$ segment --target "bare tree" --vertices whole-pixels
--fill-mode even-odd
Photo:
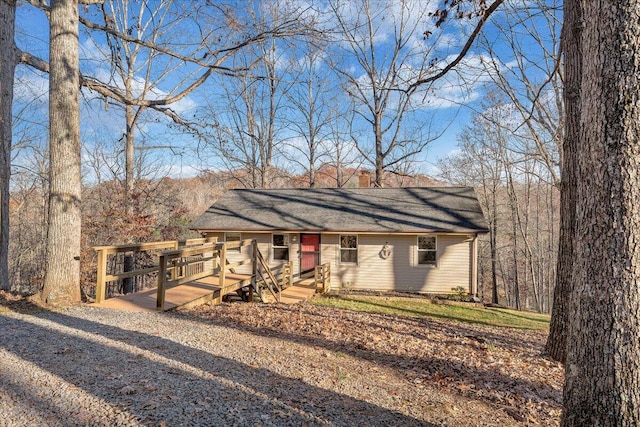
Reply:
[[[171,145],[140,147],[135,145],[136,124],[150,110],[163,113],[180,125],[190,127],[194,124],[180,115],[174,105],[197,89],[215,74],[228,76],[246,73],[252,64],[234,66],[229,62],[238,51],[249,49],[252,44],[266,41],[269,37],[286,33],[298,24],[282,18],[270,27],[266,24],[257,32],[247,31],[249,22],[241,23],[238,19],[239,12],[221,5],[201,5],[194,8],[171,0],[165,0],[151,5],[145,0],[135,4],[129,1],[115,0],[101,5],[99,14],[91,14],[81,19],[85,27],[91,31],[90,35],[99,37],[101,33],[105,33],[107,45],[94,44],[111,66],[109,81],[92,81],[90,87],[119,107],[123,107],[126,127],[123,135],[125,158],[125,192],[132,193],[134,184],[135,150],[172,148]],[[106,94],[100,83],[108,85],[117,96]]]
[[[506,301],[510,306],[532,309],[542,312],[548,311],[550,305],[549,290],[553,285],[550,272],[554,271],[556,232],[554,209],[557,205],[557,192],[552,175],[538,157],[530,139],[520,133],[511,130],[514,123],[519,123],[519,115],[516,108],[498,92],[492,92],[486,97],[482,111],[475,114],[473,122],[459,136],[459,152],[444,160],[440,165],[443,176],[449,182],[475,186],[489,224],[489,253],[481,252],[481,258],[489,258],[491,273],[492,302],[498,302],[500,284],[503,288]],[[526,145],[522,141],[523,135],[530,144]]]
[[[295,33],[300,25],[299,16],[295,14],[288,15],[271,26],[264,26],[259,29],[250,25],[242,25],[236,15],[236,9],[209,3],[197,8],[197,15],[193,24],[197,28],[200,24],[203,30],[201,34],[213,34],[207,31],[211,26],[204,22],[205,17],[212,18],[221,17],[224,24],[216,27],[217,33],[200,41],[195,51],[202,54],[197,56],[191,51],[185,52],[183,46],[173,49],[169,45],[152,40],[136,38],[131,26],[118,29],[103,9],[97,14],[92,6],[83,7],[83,16],[79,16],[77,6],[73,18],[89,30],[115,37],[124,42],[140,46],[163,55],[192,70],[190,76],[183,85],[166,96],[128,97],[125,89],[91,76],[78,73],[78,82],[83,86],[106,98],[124,105],[139,107],[139,111],[146,109],[159,111],[180,125],[190,125],[168,106],[183,99],[206,81],[213,74],[231,74],[248,71],[229,68],[225,63],[237,52],[254,43]],[[76,300],[77,277],[76,266],[80,252],[75,250],[75,240],[80,234],[80,220],[76,221],[76,208],[79,209],[80,195],[75,180],[75,158],[79,159],[79,147],[64,145],[80,143],[72,127],[61,150],[50,149],[51,160],[51,201],[59,200],[71,209],[66,209],[50,204],[51,231],[48,238],[48,249],[46,265],[47,271],[43,298],[53,304],[65,304]],[[73,264],[63,280],[61,264],[69,261],[68,256],[58,251],[62,237],[59,223],[62,212],[71,216],[65,225],[74,230],[66,234],[70,244],[65,246],[70,251],[77,252],[73,257]],[[45,72],[50,73],[50,64],[31,54],[15,48],[14,52],[19,61]],[[55,15],[53,8],[68,4],[55,2],[48,6],[46,2],[31,0],[30,4],[41,9],[50,17]],[[69,175],[66,186],[60,180],[60,164]],[[69,122],[61,121],[56,123],[57,127],[68,126],[78,117],[65,116]],[[53,137],[60,137],[60,129],[51,130],[51,144],[57,144]],[[66,82],[73,81],[77,67],[73,66],[68,71],[72,78]],[[83,0],[86,5],[104,4],[99,1]],[[223,46],[213,47],[222,40],[226,42]],[[66,286],[76,279],[76,287]],[[58,113],[52,113],[51,118],[58,119]],[[77,38],[77,28],[70,34]],[[77,102],[69,104],[69,108],[74,109]],[[10,2],[3,2],[3,5],[16,6]],[[229,26],[237,31],[230,33]],[[8,233],[8,225],[2,231]],[[180,7],[189,8],[181,3]],[[98,16],[103,20],[94,20]],[[59,183],[54,183],[54,176]]]
[[[519,136],[519,141],[515,141],[508,149],[536,160],[545,167],[547,173],[551,175],[554,184],[559,185],[560,181],[559,171],[560,151],[562,143],[563,125],[562,71],[560,53],[560,12],[555,0],[537,0],[528,3],[525,8],[519,1],[506,0],[503,4],[502,13],[493,20],[492,26],[499,34],[501,48],[496,50],[495,43],[482,33],[479,37],[480,44],[490,55],[482,62],[485,74],[491,78],[493,85],[513,106],[513,117],[507,123],[510,131]],[[498,119],[496,125],[503,124]]]
[[[277,185],[276,162],[280,157],[285,128],[284,111],[287,93],[293,84],[288,78],[286,44],[280,42],[279,37],[274,37],[251,44],[249,48],[234,57],[234,68],[249,70],[245,73],[236,75],[236,79],[227,79],[220,85],[225,94],[210,104],[207,116],[201,119],[209,131],[201,135],[203,140],[202,153],[212,153],[215,159],[234,171],[236,179],[244,186],[252,188],[267,188]],[[294,13],[282,2],[276,2],[252,14],[253,25],[259,28],[268,27],[273,22],[278,22]],[[307,26],[304,18],[300,25]]]
[[[205,138],[203,149],[207,151],[212,149],[220,154],[222,163],[235,172],[236,179],[244,186],[251,188],[268,188],[271,184],[271,176],[274,165],[274,155],[282,139],[276,138],[281,125],[278,121],[282,94],[280,90],[281,79],[276,75],[275,45],[270,47],[262,46],[259,50],[264,56],[257,56],[257,62],[254,66],[254,71],[258,76],[247,75],[238,77],[234,81],[229,80],[224,85],[225,94],[224,98],[226,106],[212,107],[218,113],[215,118],[216,122],[211,127],[214,132]],[[256,55],[245,58],[247,63],[255,63]]]
[[[457,154],[441,160],[438,165],[442,176],[446,181],[455,184],[475,187],[489,227],[489,259],[491,274],[491,303],[499,304],[498,274],[499,252],[498,245],[501,219],[503,219],[497,205],[502,204],[501,195],[503,188],[504,166],[493,137],[491,126],[480,116],[475,118],[472,124],[463,130],[459,137],[459,150]]]
[[[105,33],[107,43],[105,47],[97,43],[92,44],[111,67],[109,81],[103,82],[119,89],[123,98],[122,104],[111,101],[115,106],[124,108],[125,131],[121,138],[124,142],[125,164],[124,184],[125,192],[124,202],[129,203],[134,189],[135,143],[136,126],[148,107],[144,105],[135,105],[135,100],[169,98],[175,95],[175,91],[183,86],[186,79],[192,77],[191,73],[172,84],[173,90],[160,90],[161,86],[169,76],[174,77],[177,68],[174,63],[178,60],[171,58],[162,62],[164,54],[144,46],[136,41],[143,40],[152,46],[167,45],[168,33],[174,33],[178,22],[185,16],[174,17],[170,15],[173,2],[164,0],[154,7],[149,7],[146,1],[141,1],[137,5],[131,2],[115,0],[101,5],[102,22],[109,23],[114,32]],[[123,40],[118,34],[131,35],[135,40]]]
[[[16,47],[14,38],[16,5],[15,0],[0,0],[0,7],[0,59],[0,186],[0,290],[10,290],[8,257],[9,245],[9,214],[11,163],[12,121],[12,108],[15,68],[18,60]]]
[[[286,147],[290,149],[285,151],[285,156],[289,161],[306,169],[310,188],[317,187],[316,172],[323,159],[327,154],[327,148],[329,129],[329,122],[335,117],[333,113],[337,108],[338,103],[336,99],[331,97],[334,88],[325,70],[323,61],[324,51],[315,47],[312,43],[308,43],[305,50],[300,57],[294,57],[290,58],[291,80],[291,87],[285,94],[290,105],[286,118],[287,126],[291,133]]]
[[[37,91],[24,90],[30,86],[26,82],[38,75],[32,68],[24,67],[15,76],[18,98],[18,102],[14,102],[14,113],[12,121],[13,131],[11,153],[11,207],[9,212],[11,224],[9,246],[9,271],[12,291],[34,294],[41,290],[44,273],[44,267],[48,202],[48,124],[33,119],[46,107],[46,95],[40,96]]]
[[[12,207],[10,211],[11,223],[9,249],[9,257],[11,290],[23,293],[33,294],[38,292],[42,289],[47,233],[48,193],[48,154],[45,146],[42,150],[37,147],[30,147],[28,153],[19,153],[25,158],[12,167]]]
[[[395,167],[421,152],[432,139],[427,122],[422,114],[426,106],[412,102],[411,93],[400,90],[411,76],[422,74],[429,65],[432,47],[415,42],[422,36],[424,22],[428,20],[428,11],[420,5],[408,1],[381,3],[362,0],[356,3],[330,2],[330,7],[335,16],[337,39],[334,44],[344,47],[343,63],[333,62],[332,67],[343,81],[343,89],[354,102],[354,120],[362,120],[364,124],[352,137],[361,153],[375,169],[374,185],[383,186],[383,170]],[[382,47],[379,40],[387,36],[394,38]],[[357,132],[366,129],[367,133]]]
[[[50,107],[50,133],[49,216],[47,237],[46,270],[41,299],[49,305],[64,306],[80,301],[81,201],[81,180],[79,110],[79,91],[80,85],[79,64],[78,13],[77,0],[55,0],[51,2],[50,15],[50,85],[49,89]]]
[[[126,157],[125,182],[133,182],[134,124],[145,110],[154,110],[167,116],[177,124],[189,127],[194,124],[181,116],[170,107],[190,95],[213,75],[229,76],[246,74],[253,64],[244,64],[238,68],[232,65],[234,55],[256,44],[305,32],[305,8],[289,8],[275,19],[267,22],[256,22],[252,14],[255,10],[249,5],[245,9],[210,3],[197,6],[165,0],[152,6],[143,0],[137,13],[131,14],[129,10],[131,2],[115,1],[107,4],[85,0],[89,4],[100,3],[100,9],[88,7],[78,20],[88,32],[97,38],[106,37],[109,49],[106,53],[112,63],[111,77],[106,80],[88,71],[80,76],[82,85],[107,100],[123,106],[125,111],[127,129],[125,133]],[[49,72],[49,66],[45,61],[26,52],[20,52],[20,61],[45,72]],[[45,3],[34,0],[30,3],[49,14],[49,9]],[[198,38],[186,40],[184,34],[192,34],[194,28],[198,29]],[[171,88],[162,87],[171,84]]]

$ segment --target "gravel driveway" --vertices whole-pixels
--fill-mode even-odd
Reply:
[[[515,425],[514,419],[478,401],[438,392],[422,385],[418,387],[395,369],[323,347],[207,322],[185,314],[125,312],[79,306],[71,310],[30,314],[0,312],[0,426],[148,425],[161,426],[292,425],[393,426],[446,425]]]

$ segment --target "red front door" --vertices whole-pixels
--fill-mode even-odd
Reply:
[[[320,234],[300,234],[300,272],[303,273],[313,270],[317,264],[319,266],[320,254]]]

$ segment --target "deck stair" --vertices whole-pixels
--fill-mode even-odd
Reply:
[[[299,303],[309,300],[317,293],[328,292],[330,285],[330,264],[326,263],[315,267],[313,271],[302,274],[295,282],[280,291],[278,302],[289,304]],[[270,298],[267,294],[263,301],[268,302],[276,302]]]
[[[319,290],[328,290],[328,264],[317,267],[312,278],[304,277],[293,283],[293,264],[289,262],[277,267],[270,267],[260,252],[255,239],[233,242],[217,242],[211,239],[192,239],[184,242],[156,242],[137,245],[103,246],[94,248],[98,253],[98,262],[95,306],[100,307],[140,311],[162,311],[196,306],[205,303],[220,303],[226,295],[240,295],[250,302],[255,291],[263,302],[293,303],[307,300]],[[107,273],[110,257],[135,250],[159,251],[156,265],[137,270],[111,274]],[[151,275],[156,277],[157,287],[123,295],[107,298],[107,284],[140,275]],[[231,263],[227,256],[227,251],[246,247],[247,258]]]

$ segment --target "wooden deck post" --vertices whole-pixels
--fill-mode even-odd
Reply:
[[[178,267],[177,267],[174,265],[171,271],[171,280],[175,280],[178,278],[179,274]],[[174,250],[178,250],[180,246],[180,242],[175,240],[173,248]]]
[[[322,266],[316,265],[314,269],[314,284],[315,292],[318,292],[318,285],[321,284],[321,278],[322,278],[321,274],[322,270]]]
[[[293,286],[293,270],[294,266],[293,265],[293,261],[289,261],[289,286]]]
[[[165,290],[167,271],[167,260],[166,255],[162,254],[159,258],[159,268],[157,282],[158,280],[157,291],[157,300],[156,307],[158,311],[164,311],[165,295]]]
[[[97,275],[95,295],[95,303],[101,303],[105,300],[106,292],[106,283],[105,276],[106,278],[107,260],[107,251],[103,249],[98,250]]]
[[[220,266],[219,283],[221,288],[225,287],[226,266],[227,262],[227,246],[226,242],[223,242],[220,251],[220,261],[219,259]]]
[[[257,240],[253,238],[252,243],[251,251],[252,261],[252,270],[251,285],[251,289],[249,297],[249,302],[253,302],[253,292],[258,292],[257,287],[257,278],[258,270],[257,272],[258,267],[257,263],[258,263],[257,255],[258,251]]]
[[[325,281],[324,284],[324,291],[325,293],[329,291],[331,284],[331,265],[330,263],[326,263]]]

